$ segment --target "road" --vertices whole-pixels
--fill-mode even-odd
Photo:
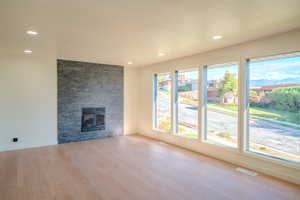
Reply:
[[[300,156],[300,130],[283,126],[278,124],[272,123],[266,121],[255,119],[257,120],[250,120],[249,128],[250,136],[250,141],[258,144],[262,144],[282,151],[294,154]],[[208,130],[219,130],[229,132],[235,137],[237,136],[237,117],[227,114],[213,110],[207,110]],[[197,108],[184,104],[179,104],[178,107],[179,116],[179,121],[181,121],[192,124],[197,124]],[[170,108],[168,105],[168,98],[161,97],[158,102],[159,102],[159,112],[164,113],[168,113]]]

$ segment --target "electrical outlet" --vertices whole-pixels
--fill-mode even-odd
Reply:
[[[12,139],[12,142],[15,142],[13,143],[18,142],[18,138],[16,137]]]

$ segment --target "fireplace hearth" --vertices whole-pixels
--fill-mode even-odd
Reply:
[[[98,107],[96,108],[82,108],[82,119],[81,128],[81,132],[85,132],[101,130],[105,130],[105,107]]]

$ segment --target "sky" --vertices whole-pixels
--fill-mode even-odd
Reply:
[[[300,84],[300,56],[296,56],[298,57],[283,58],[261,61],[257,62],[253,61],[252,63],[250,60],[249,69],[249,73],[250,85],[260,86],[260,84],[267,84],[271,85],[274,84],[291,83],[295,83]],[[237,64],[233,65],[227,65],[214,67],[209,65],[207,72],[207,80],[218,80],[223,78],[226,71],[229,71],[234,74],[238,75],[238,65]],[[179,72],[179,75],[184,74],[186,79],[193,80],[198,80],[198,70],[189,71]],[[166,76],[165,78],[171,78]],[[259,83],[263,81],[265,83]]]
[[[223,65],[225,66],[219,66],[215,68],[207,68],[209,69],[207,74],[208,78],[208,80],[211,80],[220,79],[224,77],[224,74],[227,70],[233,73],[237,74],[238,72],[238,70],[237,65],[233,65],[227,66]],[[198,79],[198,70],[193,70],[191,71],[187,71],[179,72],[179,76],[183,74],[187,80],[194,80]]]
[[[273,81],[277,81],[289,79],[293,79],[293,83],[300,83],[300,56],[295,57],[283,58],[263,61],[257,62],[250,62],[249,69],[249,73],[250,71],[249,77],[251,81],[264,80]],[[238,75],[238,65],[226,65],[222,66],[214,67],[208,67],[207,76],[207,80],[215,80],[222,79],[226,71],[229,71],[234,74]],[[197,79],[197,73],[188,73],[188,77],[192,79]]]
[[[213,68],[208,67],[207,74],[207,78],[208,82],[210,80],[218,80],[223,78],[226,71],[228,71],[237,76],[238,74],[238,65],[225,65],[223,66],[219,66],[214,68],[212,67]]]
[[[192,71],[188,71],[178,72],[180,73],[177,75],[181,76],[179,75],[184,75],[184,77],[188,80],[194,80],[198,79],[198,70],[190,70]]]
[[[299,84],[300,82],[300,56],[297,57],[285,58],[260,62],[258,62],[250,63],[250,79],[253,80],[259,80],[263,79],[266,80],[281,80],[291,78],[295,79]]]

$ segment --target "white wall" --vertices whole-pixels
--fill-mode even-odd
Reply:
[[[138,124],[138,132],[143,135],[158,139],[170,143],[198,152],[202,153],[249,168],[274,176],[296,183],[300,184],[300,166],[285,164],[287,163],[276,161],[271,161],[268,159],[255,157],[251,155],[205,143],[200,143],[200,141],[185,138],[178,136],[158,132],[152,129],[152,77],[154,73],[161,72],[171,72],[178,69],[193,68],[213,64],[219,64],[234,61],[251,57],[262,56],[295,51],[300,51],[300,30],[295,31],[267,38],[233,46],[205,53],[181,58],[140,68],[138,73],[139,81],[139,93],[143,95],[139,95],[139,112],[137,124]]]
[[[57,84],[56,61],[55,55],[42,55],[37,56],[33,55],[1,55],[0,58],[0,151],[18,149],[56,144],[57,144]],[[13,144],[10,140],[14,137],[19,137],[19,142]]]
[[[137,107],[138,101],[138,89],[137,87],[138,83],[137,74],[137,70],[138,69],[134,68],[125,67],[124,70],[124,135],[128,135],[137,133],[137,113],[138,105]]]
[[[24,54],[14,55],[0,55],[0,151],[20,149],[57,144],[57,69],[56,56],[55,52],[51,50],[43,54],[22,55]],[[132,69],[125,67],[124,72],[124,135],[136,133],[137,106],[137,71],[134,67]],[[19,142],[15,143],[11,142],[13,137],[19,137]]]

